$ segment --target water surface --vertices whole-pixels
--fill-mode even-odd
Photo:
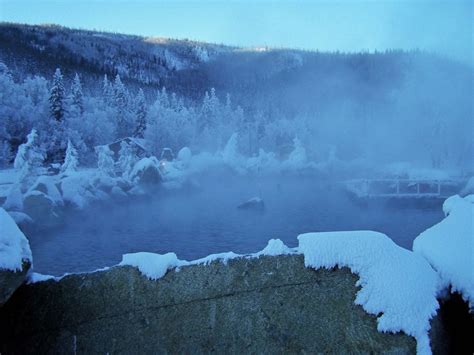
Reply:
[[[197,178],[199,187],[170,191],[161,190],[144,197],[131,200],[96,204],[81,212],[68,213],[63,226],[52,229],[39,229],[27,230],[34,258],[34,268],[36,272],[55,275],[71,272],[90,271],[120,262],[122,254],[143,251],[162,253],[173,251],[182,259],[190,260],[221,252],[251,253],[263,249],[270,238],[279,238],[292,248],[297,245],[297,235],[306,232],[351,230],[375,230],[387,234],[400,246],[411,249],[413,240],[418,234],[442,219],[441,206],[429,206],[411,203],[401,205],[379,201],[366,204],[357,202],[349,197],[339,184],[321,181],[311,177],[296,176],[262,177],[241,177],[228,174],[217,176],[201,176]],[[263,197],[265,204],[265,211],[242,210],[237,208],[239,204],[255,196]]]

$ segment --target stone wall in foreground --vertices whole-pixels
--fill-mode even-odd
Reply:
[[[376,319],[354,304],[357,277],[347,269],[313,271],[304,267],[303,255],[230,260],[227,265],[217,262],[207,265],[183,267],[180,271],[170,271],[162,279],[155,281],[149,280],[133,267],[115,267],[107,271],[65,277],[60,282],[52,280],[20,287],[0,311],[0,353],[89,353],[209,353],[279,353],[314,352],[350,353],[359,352],[388,353],[415,353],[416,343],[414,339],[402,334],[384,334],[377,331]]]

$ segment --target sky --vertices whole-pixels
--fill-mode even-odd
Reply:
[[[474,9],[473,0],[383,0],[379,1],[373,0],[316,0],[312,1],[290,0],[243,0],[237,1],[171,0],[81,0],[0,0],[0,21],[34,24],[52,23],[75,28],[103,30],[130,34],[188,39],[248,47],[263,46],[308,49],[312,50],[353,52],[392,49],[420,49],[436,52],[467,63],[473,63],[474,54],[473,37]]]

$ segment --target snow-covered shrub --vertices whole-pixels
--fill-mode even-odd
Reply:
[[[115,164],[114,157],[113,159],[114,154],[110,149],[108,146],[101,146],[96,148],[98,155],[98,167],[100,172],[105,175],[110,176],[115,176]]]
[[[126,141],[121,141],[120,147],[118,165],[123,178],[128,179],[133,167],[137,160],[137,157],[130,146]]]
[[[189,147],[184,147],[178,152],[177,159],[177,160],[181,162],[184,166],[188,166],[191,161],[192,157],[192,153]]]
[[[74,147],[70,140],[68,140],[68,144],[67,146],[65,159],[63,164],[61,167],[61,172],[64,173],[68,174],[77,171],[78,163],[79,165],[78,159],[78,155],[77,151]]]
[[[14,163],[14,168],[19,171],[19,183],[25,183],[28,178],[37,174],[39,169],[43,163],[44,157],[38,145],[38,134],[34,128],[27,137],[27,142],[19,146],[19,147]]]

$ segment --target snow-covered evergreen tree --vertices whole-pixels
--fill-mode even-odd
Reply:
[[[113,87],[114,101],[113,103],[116,110],[117,118],[117,137],[125,137],[129,134],[128,129],[129,124],[128,122],[127,107],[128,101],[127,103],[128,94],[124,85],[121,80],[119,75],[117,74]]]
[[[114,157],[113,159],[114,154],[110,149],[109,147],[105,145],[106,146],[101,146],[96,148],[98,155],[98,167],[100,172],[105,175],[110,176],[115,176],[115,166]]]
[[[146,121],[147,109],[144,94],[142,89],[140,89],[136,97],[135,102],[135,122],[134,137],[143,138],[146,127]]]
[[[133,167],[137,160],[138,160],[131,147],[127,142],[123,141],[122,140],[120,147],[118,164],[123,177],[127,179],[132,171]]]
[[[84,102],[83,98],[82,85],[78,74],[76,72],[71,88],[71,105],[73,109],[77,111],[80,115],[82,115],[84,111]]]
[[[76,150],[71,142],[71,140],[68,140],[68,146],[67,144],[66,154],[64,162],[61,167],[61,172],[64,173],[69,173],[77,171],[78,165],[79,165],[78,156],[77,150]]]
[[[53,80],[52,86],[50,92],[50,99],[49,97],[50,105],[50,109],[51,117],[55,119],[58,122],[62,122],[65,114],[65,91],[63,81],[63,77],[59,68],[57,68],[54,75]]]
[[[109,82],[107,74],[104,75],[104,76],[102,88],[102,96],[103,100],[106,105],[112,105],[113,99],[113,91],[112,84]]]
[[[31,176],[35,176],[38,172],[38,170],[41,166],[44,160],[44,156],[41,151],[38,144],[38,136],[37,132],[34,128],[27,137],[27,142],[19,146],[17,154],[14,161],[14,167],[19,173],[19,182],[23,182]]]

